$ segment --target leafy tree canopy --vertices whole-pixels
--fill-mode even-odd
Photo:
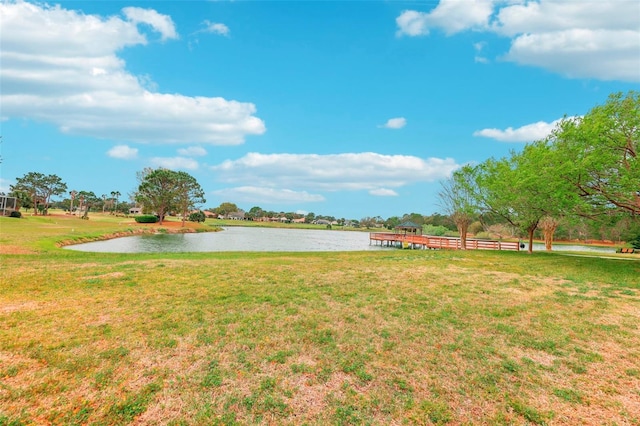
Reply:
[[[48,214],[48,206],[53,195],[59,195],[67,191],[67,186],[58,175],[46,175],[36,172],[30,172],[21,177],[16,179],[16,184],[9,187],[12,193],[22,193],[23,199],[25,194],[30,199],[35,214],[37,214],[38,206],[44,206],[43,213]]]
[[[640,143],[640,93],[632,91],[625,95],[618,93],[610,95],[606,103],[592,109],[582,118],[565,119],[550,137],[558,156],[565,160],[562,170],[562,177],[572,185],[585,203],[583,213],[597,215],[611,209],[640,214],[640,162],[638,158],[638,151]]]
[[[240,210],[238,206],[236,204],[229,202],[223,202],[218,207],[214,209],[214,213],[225,216],[229,214],[230,213],[236,212]]]
[[[184,219],[186,217],[188,210],[193,207],[196,203],[205,203],[204,193],[195,179],[186,172],[177,172],[162,168],[151,170],[146,169],[138,173],[141,182],[135,196],[136,201],[142,205],[145,212],[150,213],[154,213],[159,216],[159,222],[161,225],[165,215],[172,211],[178,211],[182,213]]]

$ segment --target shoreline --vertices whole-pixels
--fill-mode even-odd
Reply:
[[[134,229],[129,229],[122,231],[100,235],[92,236],[81,236],[77,238],[60,240],[55,243],[56,247],[61,248],[69,246],[92,242],[103,241],[125,237],[143,235],[170,234],[181,234],[207,232],[217,232],[220,230],[214,228],[210,229],[202,228],[201,229],[189,227],[171,228],[160,227],[152,226],[154,227],[149,227]]]

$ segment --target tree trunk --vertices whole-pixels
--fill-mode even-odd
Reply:
[[[545,245],[545,249],[548,251],[552,251],[552,247],[553,237],[556,230],[558,226],[559,222],[557,219],[547,216],[540,221],[540,226],[543,230]]]
[[[460,238],[461,243],[461,247],[462,251],[467,249],[466,243],[467,245],[467,234],[469,225],[467,221],[463,222],[456,223]]]
[[[471,222],[469,215],[459,212],[461,213],[455,213],[451,216],[458,230],[460,236],[461,246],[462,251],[467,249],[466,245],[468,228]]]
[[[528,246],[528,253],[531,254],[533,253],[533,240],[534,232],[537,226],[538,225],[533,225],[535,226],[530,226],[527,231],[528,231],[528,237],[529,241]]]
[[[158,224],[161,225],[162,225],[164,217],[164,207],[161,207],[158,212],[157,212],[159,216],[159,220]]]

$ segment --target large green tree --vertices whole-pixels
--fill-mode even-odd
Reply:
[[[544,212],[539,209],[540,203],[533,199],[527,192],[532,189],[537,190],[535,185],[522,178],[522,171],[518,169],[514,153],[511,157],[498,160],[490,159],[480,165],[478,177],[478,185],[482,205],[484,210],[501,217],[515,227],[527,233],[530,241],[528,251],[532,252],[532,245],[533,235],[538,225],[539,220],[544,216]]]
[[[257,219],[263,217],[265,212],[262,208],[258,206],[254,206],[247,212],[246,217],[251,220]]]
[[[79,209],[82,213],[81,219],[88,219],[88,214],[91,208],[95,205],[100,203],[101,199],[92,191],[80,191],[76,194],[80,204]]]
[[[562,170],[562,177],[571,184],[585,203],[578,213],[594,216],[603,214],[610,210],[626,211],[636,215],[640,213],[640,161],[638,157],[640,145],[640,93],[631,91],[625,95],[618,93],[610,95],[606,103],[595,107],[582,118],[568,118],[562,121],[549,139],[553,144],[558,156],[565,160]]]
[[[224,216],[228,215],[230,213],[236,212],[240,210],[238,206],[236,204],[229,202],[223,202],[218,207],[214,209],[214,212],[219,215]]]
[[[167,169],[160,168],[149,172],[144,175],[138,188],[136,196],[136,201],[142,205],[145,212],[150,213],[154,213],[159,216],[159,223],[162,224],[164,217],[171,209],[175,207],[176,191],[177,193],[175,172]]]
[[[176,205],[182,216],[182,226],[184,227],[185,223],[190,211],[198,204],[202,204],[206,202],[204,195],[204,191],[194,177],[183,171],[175,172],[176,186]]]
[[[151,170],[146,169],[139,174],[141,181],[136,193],[135,198],[136,202],[141,204],[145,212],[158,214],[159,218],[159,223],[162,224],[165,215],[174,210],[183,213],[183,219],[187,211],[196,204],[205,201],[203,197],[204,193],[195,179],[185,172],[178,172],[162,168]]]
[[[22,177],[16,179],[16,184],[10,186],[10,192],[15,195],[23,199],[30,199],[29,205],[34,209],[34,213],[36,216],[38,212],[39,196],[39,191],[40,183],[44,177],[43,174],[35,172],[29,172]]]
[[[556,218],[571,210],[575,204],[575,193],[567,182],[560,178],[559,171],[562,161],[553,151],[551,146],[546,141],[540,141],[527,145],[521,153],[512,152],[510,156],[499,160],[490,159],[478,166],[477,177],[478,199],[485,210],[504,219],[527,235],[529,254],[533,249],[533,236],[542,219],[547,216]]]
[[[67,186],[58,175],[45,175],[42,185],[42,195],[45,200],[45,208],[44,210],[45,214],[48,214],[48,209],[51,202],[51,197],[54,195],[61,195],[67,191]]]
[[[43,206],[43,212],[46,216],[48,212],[48,206],[53,195],[59,195],[66,192],[67,186],[58,175],[47,175],[36,172],[30,172],[21,177],[16,179],[16,184],[9,187],[12,192],[20,192],[28,195],[31,200],[34,211],[37,215],[39,206]]]

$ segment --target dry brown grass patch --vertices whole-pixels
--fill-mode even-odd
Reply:
[[[0,254],[20,255],[23,254],[35,254],[36,252],[35,250],[29,249],[23,246],[7,244],[2,244],[0,247]]]

